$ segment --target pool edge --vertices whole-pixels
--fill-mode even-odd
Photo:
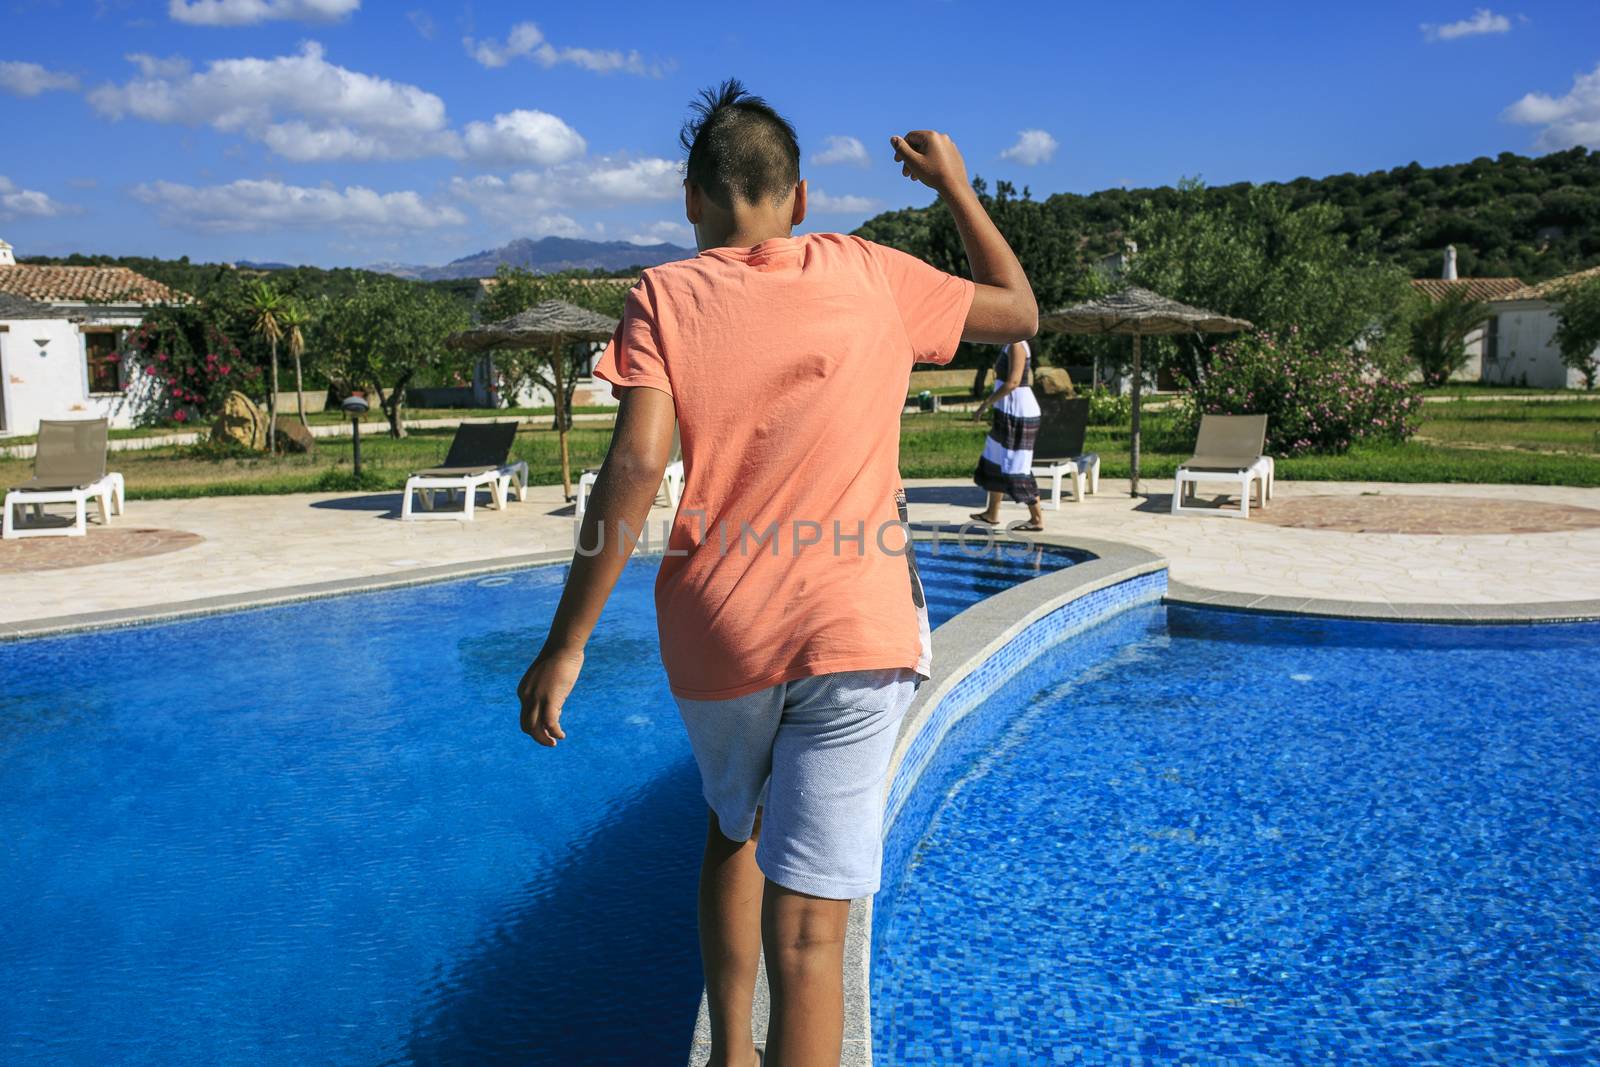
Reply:
[[[0,624],[0,642],[56,636],[166,622],[300,602],[353,593],[392,589],[572,561],[571,550],[549,551],[400,570],[394,572],[281,587],[240,594],[227,594],[135,608],[66,614]]]

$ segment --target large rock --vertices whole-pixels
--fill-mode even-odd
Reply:
[[[1075,395],[1075,388],[1069,374],[1063,367],[1040,367],[1035,370],[1033,387],[1036,392],[1048,395],[1058,395],[1070,397]]]
[[[315,450],[315,439],[308,429],[292,416],[287,419],[280,413],[276,428],[277,443],[280,451],[287,453],[291,452],[311,454]]]
[[[232,391],[225,399],[221,413],[214,424],[212,432],[213,441],[232,441],[257,451],[265,451],[267,447],[267,415],[248,397],[239,391]]]

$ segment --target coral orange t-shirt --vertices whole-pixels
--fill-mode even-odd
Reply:
[[[815,234],[767,240],[751,248],[720,248],[646,270],[628,296],[622,322],[594,372],[615,388],[650,387],[672,394],[680,431],[686,479],[655,587],[663,659],[674,693],[693,699],[729,699],[801,677],[844,671],[903,667],[927,671],[920,600],[897,507],[900,418],[914,362],[948,363],[956,352],[975,287],[899,251],[844,234]]]

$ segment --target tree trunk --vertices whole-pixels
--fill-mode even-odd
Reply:
[[[277,403],[279,380],[277,353],[277,343],[274,339],[270,344],[270,387],[268,409],[269,415],[268,419],[269,453],[275,455],[278,451],[276,435]]]
[[[382,405],[388,418],[391,435],[395,438],[405,438],[406,432],[403,421],[403,400],[406,387],[415,372],[408,369],[397,381],[387,397],[382,398]],[[380,397],[382,392],[380,386]]]
[[[570,475],[566,410],[566,395],[563,388],[562,361],[565,356],[558,350],[551,361],[555,387],[552,394],[557,426],[559,458],[564,499],[569,499],[573,496]]]
[[[309,429],[309,424],[305,412],[302,367],[302,356],[297,352],[294,357],[295,382],[297,398],[298,417],[303,427]]]

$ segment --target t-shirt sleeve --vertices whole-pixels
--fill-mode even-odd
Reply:
[[[912,347],[912,361],[945,364],[954,358],[975,293],[975,284],[969,280],[945,272],[901,251],[866,241],[884,275],[897,306]]]
[[[593,371],[593,376],[611,384],[613,396],[619,395],[621,389],[640,386],[654,388],[672,395],[672,389],[662,353],[658,323],[645,282],[641,281],[628,291],[621,320],[612,338]]]

